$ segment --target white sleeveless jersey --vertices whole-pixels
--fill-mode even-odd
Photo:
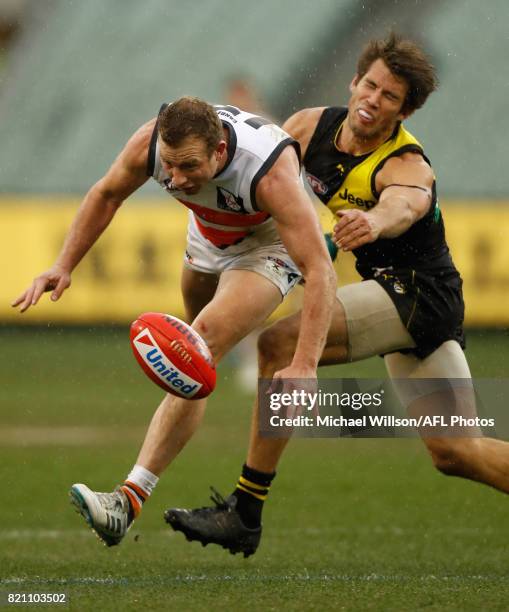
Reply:
[[[239,244],[251,236],[262,235],[271,236],[271,240],[278,239],[274,222],[268,213],[259,210],[256,201],[256,189],[259,182],[267,173],[274,164],[283,150],[289,145],[294,146],[300,159],[300,151],[298,143],[279,127],[267,120],[232,106],[214,106],[223,126],[229,131],[228,156],[227,161],[222,171],[214,177],[195,195],[188,195],[173,186],[171,179],[161,163],[157,137],[158,127],[156,122],[150,145],[147,174],[151,176],[172,196],[192,211],[192,221],[204,238],[221,250]],[[168,105],[164,104],[160,112]]]

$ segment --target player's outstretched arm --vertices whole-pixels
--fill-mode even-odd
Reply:
[[[154,126],[155,119],[143,126],[133,135],[106,174],[89,190],[79,208],[66,237],[62,248],[54,265],[34,279],[32,283],[11,305],[19,308],[21,313],[37,303],[44,292],[52,291],[51,298],[55,302],[70,285],[72,272],[82,258],[89,250],[109,224],[122,202],[147,180],[146,169],[149,143]]]
[[[292,147],[287,147],[271,169],[258,185],[256,196],[259,207],[271,214],[275,221],[282,241],[291,257],[299,268],[305,280],[303,307],[298,341],[292,364],[283,371],[286,378],[311,378],[316,376],[316,370],[326,339],[330,323],[336,285],[336,276],[326,247],[318,217],[311,201],[305,191],[299,176],[300,169],[297,157]]]
[[[394,238],[404,233],[416,222],[425,215],[431,205],[434,176],[431,168],[418,153],[407,153],[399,157],[389,159],[377,177],[376,186],[380,196],[378,204],[368,212],[352,209],[338,212],[339,220],[334,229],[334,240],[339,247],[346,251],[352,250],[381,238]]]

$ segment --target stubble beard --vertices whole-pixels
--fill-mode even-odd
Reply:
[[[351,131],[358,140],[366,144],[376,143],[385,141],[388,136],[392,133],[393,127],[388,123],[385,125],[379,125],[371,128],[357,125],[353,120],[349,120],[349,126]]]

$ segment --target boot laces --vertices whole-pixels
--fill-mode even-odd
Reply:
[[[100,501],[102,506],[107,510],[114,511],[122,511],[124,506],[123,505],[123,501],[120,492],[117,490],[111,493],[97,493],[97,497],[98,497]]]
[[[205,506],[197,509],[192,512],[202,515],[214,514],[220,511],[230,511],[232,507],[228,500],[223,497],[213,486],[209,486],[212,493],[213,494],[209,497],[214,504],[214,506]]]
[[[210,486],[210,489],[212,493],[210,497],[211,501],[216,505],[216,508],[225,509],[231,508],[230,507],[230,505],[226,499],[212,486]]]

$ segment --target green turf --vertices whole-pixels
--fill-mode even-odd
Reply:
[[[209,484],[228,494],[244,459],[251,395],[238,389],[231,361],[221,370],[219,386],[212,399],[202,428],[165,477],[124,543],[116,549],[102,548],[69,504],[66,493],[71,482],[84,481],[98,489],[110,490],[132,465],[146,424],[161,393],[143,377],[131,356],[125,330],[4,329],[0,333],[4,356],[0,377],[0,428],[14,433],[0,445],[1,518],[0,533],[0,590],[68,592],[75,610],[223,610],[227,607],[242,610],[506,610],[509,606],[508,499],[480,485],[445,477],[434,471],[419,440],[294,440],[286,454],[266,508],[262,544],[256,555],[248,560],[191,542],[165,528],[161,512],[170,505],[190,506],[206,504]],[[506,377],[509,341],[503,334],[470,334],[468,355],[474,376]],[[326,375],[383,377],[383,361],[377,358],[363,364],[327,370]],[[70,443],[48,435],[64,427],[87,428],[99,437]],[[28,430],[26,444],[13,435]]]

